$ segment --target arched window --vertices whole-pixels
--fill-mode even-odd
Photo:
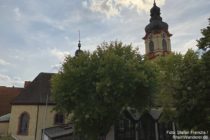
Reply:
[[[54,124],[63,124],[64,122],[64,115],[61,113],[57,113],[56,115],[55,113]]]
[[[163,39],[162,42],[163,51],[167,51],[167,43],[165,39]]]
[[[149,50],[150,52],[154,52],[154,45],[153,41],[150,41],[149,44]]]
[[[27,112],[23,112],[20,116],[19,119],[19,123],[18,134],[23,135],[27,135],[28,134],[29,122],[29,114]]]

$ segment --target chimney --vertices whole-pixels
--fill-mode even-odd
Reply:
[[[31,81],[25,81],[24,86],[24,88],[28,87],[30,85]]]

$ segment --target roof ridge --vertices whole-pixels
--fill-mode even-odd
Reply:
[[[48,73],[42,72],[40,73],[39,73],[27,87],[23,89],[21,93],[13,100],[12,104],[34,104],[32,105],[41,104],[46,104],[46,100],[48,95],[51,95],[51,77],[56,73]],[[50,97],[49,100],[48,104],[54,103],[51,99]]]

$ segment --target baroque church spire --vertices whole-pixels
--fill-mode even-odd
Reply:
[[[150,14],[151,18],[150,17],[150,22],[145,28],[145,32],[149,33],[153,31],[162,30],[168,31],[168,24],[162,21],[162,16],[161,18],[160,14],[161,16],[160,9],[156,4],[156,1],[154,0],[154,2],[153,6],[150,10]]]
[[[162,19],[160,9],[157,5],[155,0],[154,1],[153,6],[150,10],[150,18],[149,23],[145,28],[146,35],[142,38],[145,40],[145,50],[147,57],[148,55],[150,59],[154,58],[157,56],[164,56],[169,53],[170,53],[171,49],[170,37],[173,35],[169,33],[168,29],[168,25],[167,23],[162,21]]]

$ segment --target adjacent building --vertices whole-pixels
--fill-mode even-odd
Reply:
[[[9,128],[8,133],[18,140],[41,140],[42,130],[42,129],[59,125],[64,124],[67,119],[68,118],[65,118],[63,114],[58,112],[54,111],[55,103],[52,99],[51,92],[51,85],[50,83],[51,77],[55,74],[51,73],[40,73],[28,86],[24,88],[18,96],[11,102],[12,106],[11,114],[10,117]]]
[[[19,95],[23,88],[10,87],[6,87],[2,86],[0,88],[0,136],[3,135],[7,135],[8,133],[9,122],[11,109],[11,105],[10,103],[15,97]]]

